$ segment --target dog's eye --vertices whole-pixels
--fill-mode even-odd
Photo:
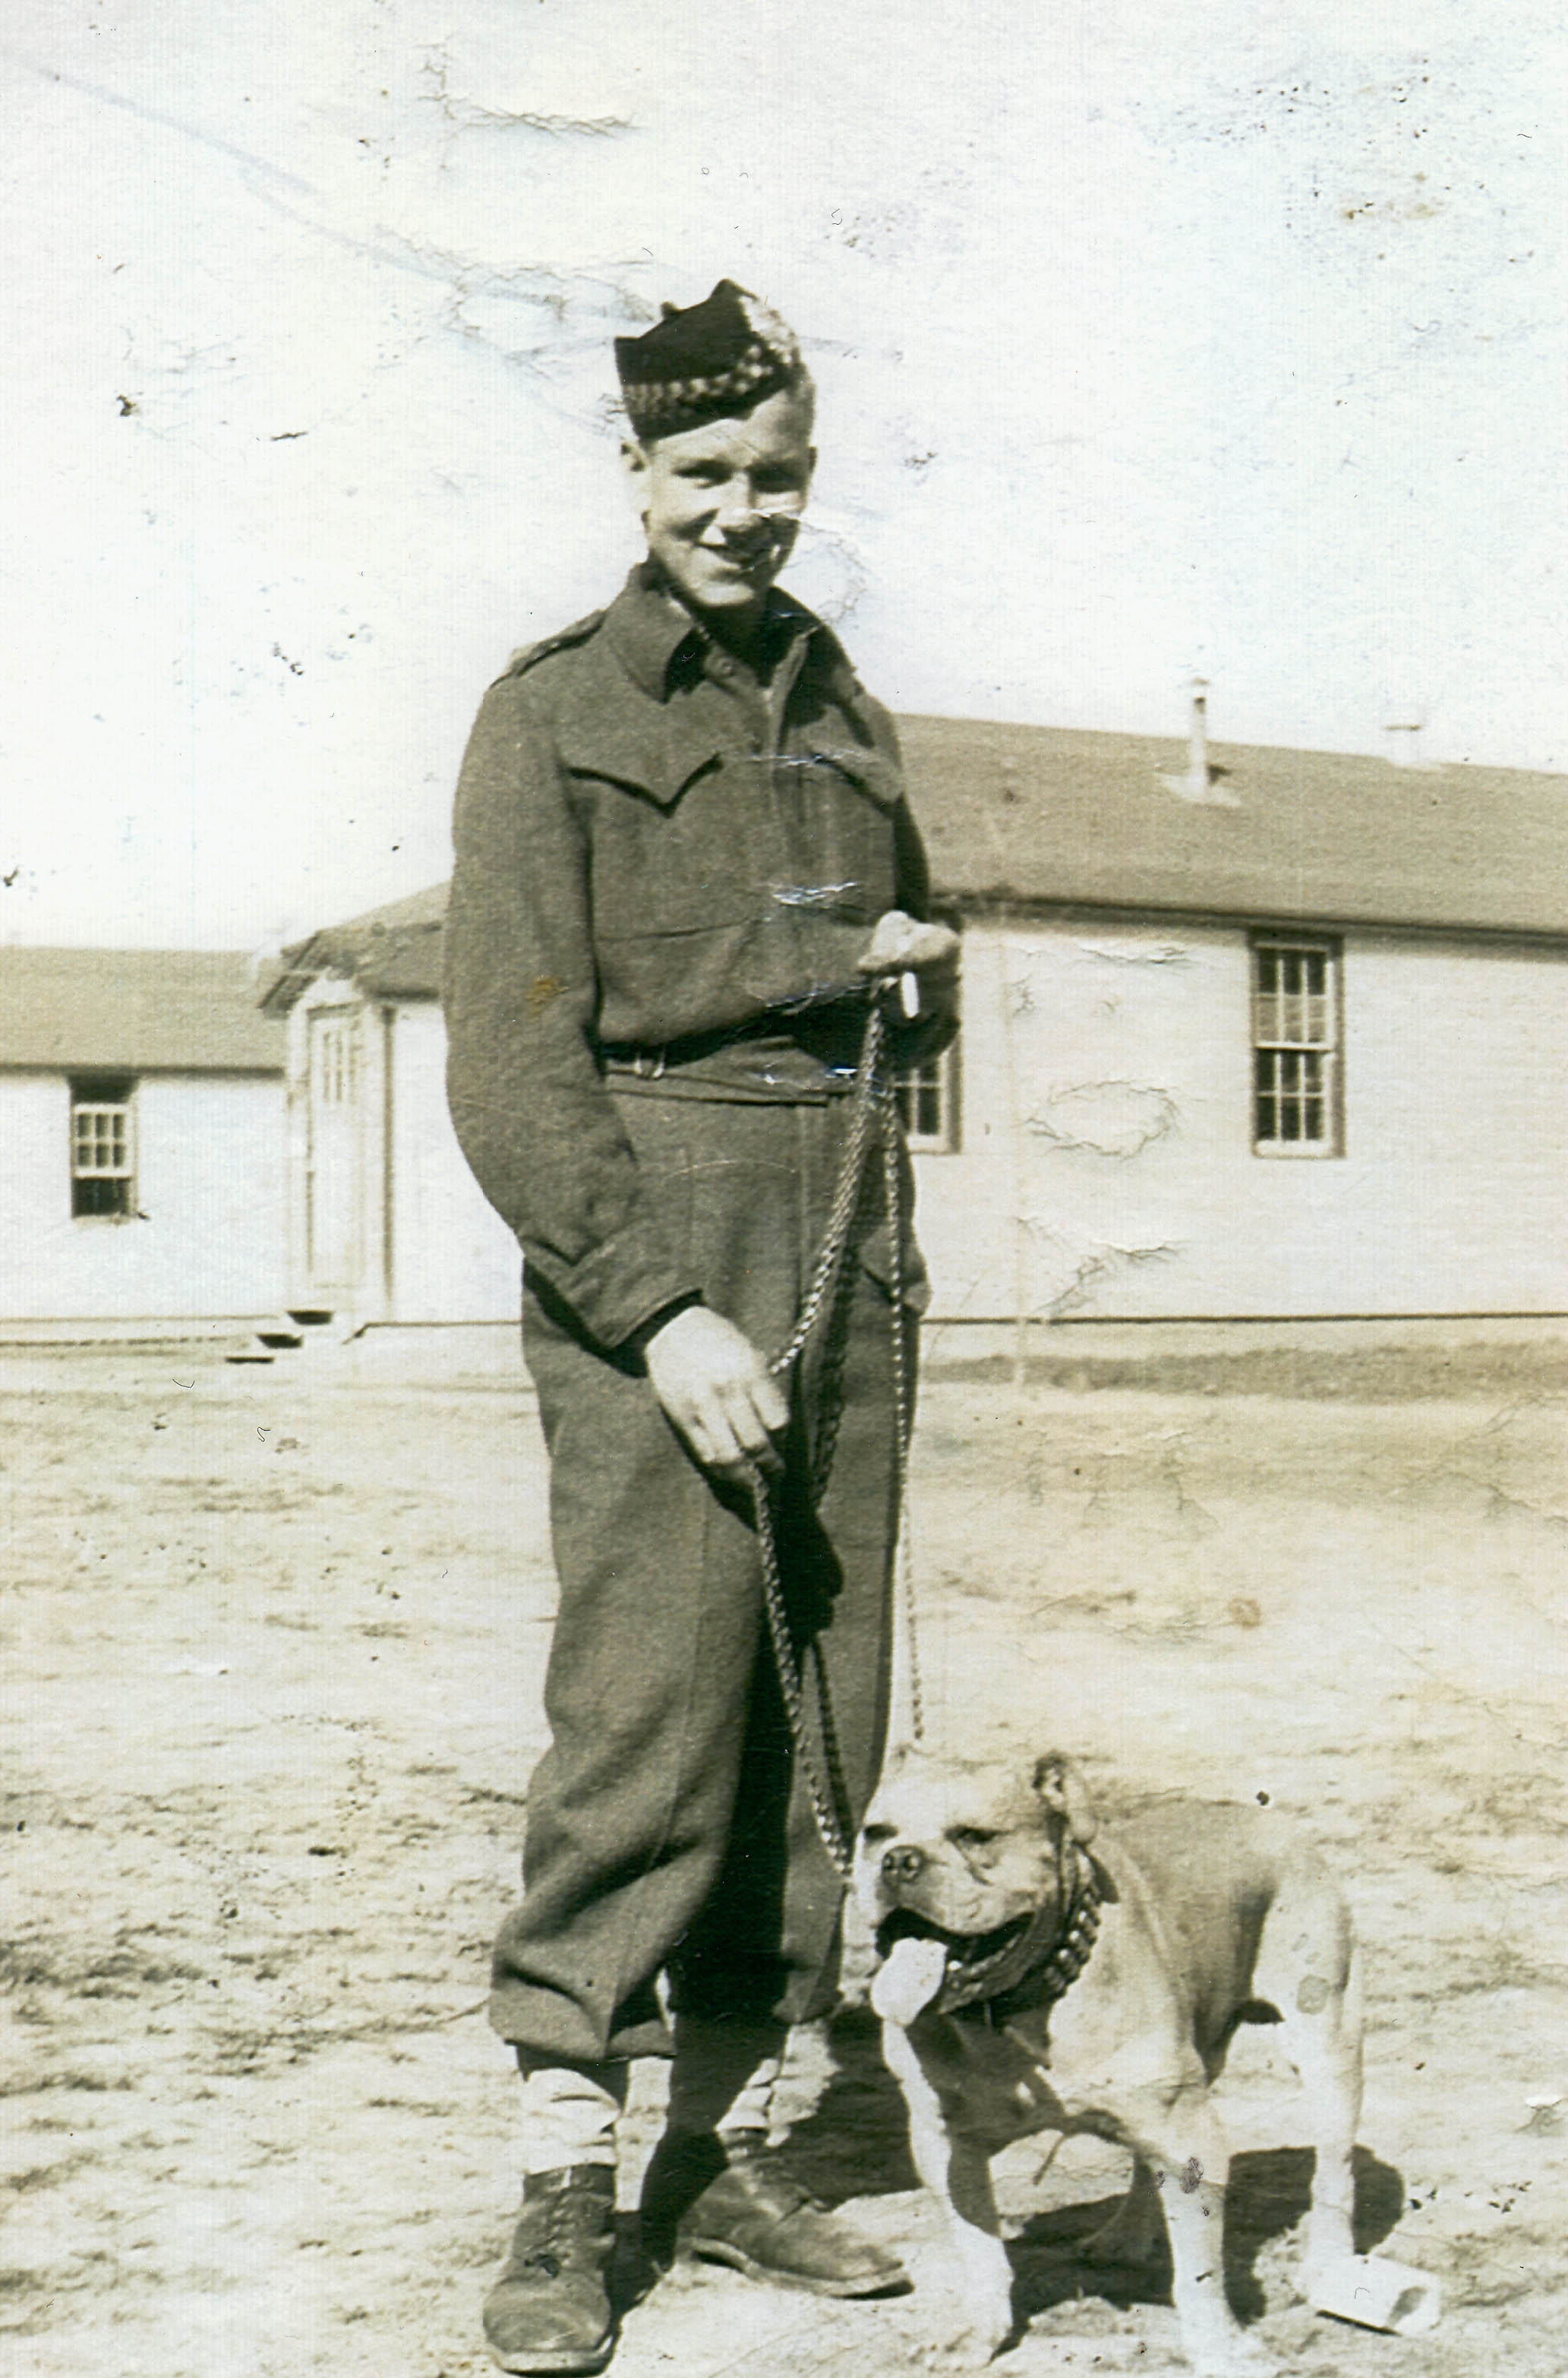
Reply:
[[[869,1846],[875,1846],[894,1838],[896,1829],[891,1825],[882,1823],[871,1823],[863,1828],[861,1839]]]
[[[972,1827],[961,1827],[953,1830],[950,1835],[951,1842],[962,1850],[984,1848],[994,1843],[999,1837],[996,1831]]]

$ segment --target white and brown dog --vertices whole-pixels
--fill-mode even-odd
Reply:
[[[1316,2158],[1303,2286],[1352,2250],[1352,2154],[1360,2103],[1360,1964],[1343,1896],[1319,1859],[1262,1809],[1172,1801],[1103,1836],[1077,1771],[1054,1753],[1011,1771],[953,1764],[909,1750],[895,1757],[874,1796],[856,1850],[856,1893],[883,1960],[871,1986],[888,2061],[907,2097],[915,2163],[949,2208],[955,2313],[930,2340],[928,2365],[946,2369],[984,2363],[1011,2334],[1011,2277],[989,2179],[989,2158],[1009,2142],[1043,2130],[1092,2133],[1126,2144],[1136,2156],[1131,2196],[1091,2250],[1100,2259],[1142,2259],[1154,2249],[1163,2205],[1174,2264],[1174,2294],[1186,2358],[1202,2373],[1266,2372],[1272,2361],[1235,2322],[1225,2299],[1221,2254],[1228,2150],[1208,2096],[1239,2024],[1273,2023],[1305,2086]]]

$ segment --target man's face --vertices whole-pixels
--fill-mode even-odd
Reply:
[[[815,462],[809,401],[797,392],[778,390],[742,417],[724,418],[623,450],[643,519],[650,553],[689,607],[741,623],[757,613],[793,549]]]

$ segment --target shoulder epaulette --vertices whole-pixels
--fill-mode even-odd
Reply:
[[[576,647],[589,641],[603,622],[605,612],[601,608],[542,640],[512,654],[502,679],[520,677],[557,652]]]

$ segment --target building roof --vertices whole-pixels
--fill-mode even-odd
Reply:
[[[320,931],[283,951],[262,1001],[269,1015],[284,1015],[312,981],[327,973],[354,980],[369,996],[433,997],[440,994],[443,931],[449,887],[443,883]]]
[[[1273,747],[1212,746],[1207,778],[1193,790],[1186,745],[1159,739],[929,716],[899,719],[910,797],[929,852],[935,893],[964,907],[1011,902],[1225,916],[1275,923],[1356,924],[1568,936],[1568,776],[1474,766],[1399,767],[1379,758]],[[286,951],[266,1003],[280,1014],[323,971],[351,976],[375,995],[438,996],[447,886],[439,885],[317,934]]]
[[[1475,766],[1400,767],[1379,758],[1267,747],[1214,747],[1207,787],[1191,792],[1185,745],[1154,739],[930,717],[900,720],[909,785],[940,892],[961,901],[1019,899],[1321,923],[1356,922],[1560,935],[1568,933],[1568,776]]]
[[[283,1034],[279,1023],[258,1011],[255,969],[245,953],[0,946],[0,1068],[111,1073],[235,1072],[282,1074],[284,1061]]]

